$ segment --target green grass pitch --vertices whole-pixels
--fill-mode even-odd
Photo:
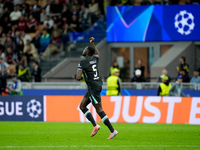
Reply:
[[[91,123],[65,123],[57,122],[59,123],[51,122],[0,122],[0,149],[11,149],[15,150],[20,149],[28,150],[35,149],[39,150],[42,149],[49,149],[56,150],[65,149],[88,150],[124,150],[141,149],[146,150],[150,149],[155,150],[160,149],[164,150],[169,149],[169,150],[176,149],[185,150],[183,149],[200,150],[200,125],[176,124],[143,124],[117,123],[113,123],[114,128],[119,132],[117,136],[112,140],[108,140],[109,134],[110,134],[108,129],[103,123],[99,123],[101,128],[95,137],[89,137],[93,129]]]

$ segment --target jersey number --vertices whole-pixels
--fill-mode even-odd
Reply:
[[[93,65],[92,66],[94,72],[95,72],[94,76],[94,80],[98,79],[99,78],[98,75],[96,67],[96,64],[95,64]]]

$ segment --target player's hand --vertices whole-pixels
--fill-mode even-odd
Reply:
[[[90,43],[92,43],[94,41],[94,37],[91,37],[90,39]]]

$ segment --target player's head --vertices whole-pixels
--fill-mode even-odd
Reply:
[[[82,55],[86,57],[88,56],[92,56],[95,52],[95,49],[92,47],[87,46],[84,50]]]

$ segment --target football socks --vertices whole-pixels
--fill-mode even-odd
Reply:
[[[91,110],[89,110],[86,108],[83,110],[82,111],[87,119],[91,122],[94,127],[96,126],[96,123],[90,111]]]
[[[112,134],[113,131],[114,133],[114,129],[110,122],[108,116],[104,113],[106,112],[102,111],[99,113],[99,115],[101,118],[101,119],[106,126],[108,127]]]

